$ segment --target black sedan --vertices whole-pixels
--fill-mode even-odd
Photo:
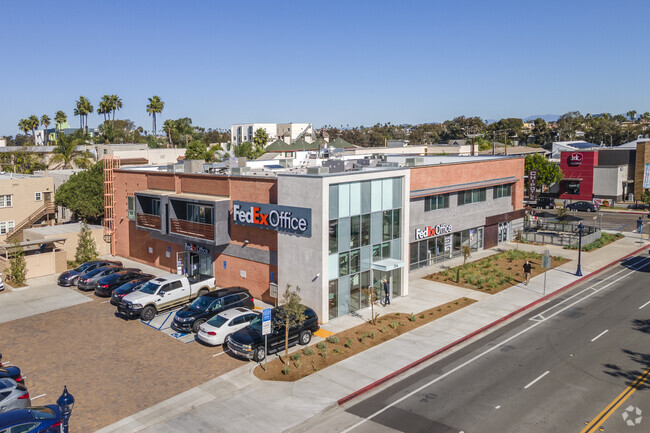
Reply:
[[[151,279],[155,278],[155,276],[148,274],[140,274],[142,275],[138,278],[130,281],[124,284],[113,290],[110,301],[111,305],[118,306],[124,296],[137,290],[139,290],[142,285]]]
[[[86,273],[80,276],[77,285],[77,289],[84,291],[93,291],[96,287],[98,281],[102,278],[108,275],[125,270],[123,267],[111,266],[107,266],[105,267],[100,267]]]
[[[98,280],[94,291],[95,295],[104,297],[111,296],[113,290],[119,287],[123,284],[135,279],[139,278],[142,274],[140,269],[129,268],[103,277]]]
[[[594,212],[600,209],[601,208],[597,205],[587,201],[577,201],[579,202],[570,203],[565,207],[569,210],[574,210],[579,211]]]
[[[66,287],[72,286],[77,284],[79,277],[85,273],[93,270],[100,267],[109,266],[122,266],[122,262],[116,261],[97,260],[93,261],[85,262],[76,268],[66,271],[61,274],[58,279],[58,285]]]
[[[229,288],[216,290],[198,298],[188,306],[184,307],[175,314],[171,327],[174,330],[187,333],[192,332],[197,333],[201,324],[223,311],[233,308],[242,307],[250,309],[254,309],[254,304],[253,297],[247,289],[239,287],[233,287]]]

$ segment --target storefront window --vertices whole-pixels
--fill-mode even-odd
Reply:
[[[393,239],[396,239],[400,237],[400,233],[401,233],[400,229],[401,209],[394,209],[393,212],[393,228],[392,226]]]
[[[361,295],[360,286],[361,274],[356,274],[351,276],[350,281],[350,312],[357,311],[361,307],[360,296]]]
[[[391,250],[390,246],[390,242],[386,242],[382,244],[382,258],[390,258],[390,250]]]
[[[375,262],[381,260],[381,245],[379,244],[373,246],[372,257],[372,261]]]
[[[339,276],[344,276],[349,274],[349,253],[347,252],[345,253],[340,253],[339,256]]]
[[[329,319],[334,319],[332,318],[338,317],[338,280],[334,279],[329,281],[328,308],[329,306]]]
[[[350,273],[356,273],[360,271],[360,250],[357,249],[350,252]]]
[[[452,257],[457,257],[462,255],[462,246],[469,246],[472,251],[477,251],[483,248],[483,227],[465,230],[448,235],[434,237],[410,244],[410,263],[411,269],[416,269],[444,261]],[[395,243],[392,247],[395,248]]]
[[[570,181],[566,183],[566,193],[570,195],[580,195],[580,182],[578,181]]]

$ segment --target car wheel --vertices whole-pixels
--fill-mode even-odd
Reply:
[[[201,319],[195,321],[192,327],[192,331],[195,333],[198,333],[201,325],[207,321],[203,319]]]
[[[591,208],[587,208],[586,211],[588,212],[592,212],[592,209]]]
[[[223,341],[224,346],[227,346],[227,344],[232,335],[232,334],[233,333],[229,334],[224,338],[224,343]]]
[[[263,361],[265,358],[265,352],[264,348],[260,347],[255,350],[254,359],[254,361],[259,362]]]
[[[311,340],[312,335],[310,331],[302,331],[300,334],[299,339],[299,343],[302,345],[307,345]]]
[[[145,321],[149,321],[151,320],[155,317],[156,313],[156,309],[152,306],[146,306],[143,310],[141,314],[141,318]]]
[[[203,288],[198,291],[197,297],[200,297],[206,295],[209,291],[207,289]]]

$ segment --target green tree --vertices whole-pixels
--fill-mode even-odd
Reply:
[[[111,105],[110,96],[108,95],[103,95],[101,100],[99,104],[99,107],[96,114],[103,115],[104,120],[104,124],[106,122],[108,118],[110,118],[111,109]]]
[[[76,263],[84,263],[90,261],[95,260],[99,255],[96,244],[92,236],[92,234],[86,223],[82,223],[81,230],[78,235],[78,243],[75,256]]]
[[[115,113],[123,108],[123,103],[121,98],[114,94],[109,96],[109,103],[110,109],[112,112],[112,118],[113,124],[115,121]],[[162,107],[160,110],[162,111]]]
[[[548,150],[550,150],[552,146],[552,142],[551,133],[546,122],[541,118],[537,118],[534,122],[534,126],[532,132],[534,139],[533,143]]]
[[[26,262],[24,256],[25,254],[23,248],[19,245],[19,241],[15,239],[12,244],[10,256],[10,267],[7,275],[9,280],[18,285],[23,285],[26,280],[26,275],[27,271],[26,266]]]
[[[100,161],[87,170],[74,174],[63,184],[56,190],[55,197],[55,203],[60,206],[64,206],[71,210],[82,221],[99,222],[103,216],[104,212],[104,195],[103,188],[104,184],[103,175],[103,163]]]
[[[27,137],[29,134],[30,129],[31,131],[30,125],[27,119],[24,118],[19,120],[18,126],[20,129],[20,130],[24,132]]]
[[[74,116],[79,116],[80,120],[80,129],[84,129],[86,134],[88,133],[88,115],[94,111],[94,107],[88,99],[84,96],[80,96],[76,103],[74,111]]]
[[[631,110],[626,113],[629,119],[633,121],[637,120],[636,119],[637,110],[636,112],[636,110]]]
[[[645,204],[646,203],[650,204],[650,189],[645,189],[644,193],[643,191],[642,200]]]
[[[264,128],[259,128],[254,132],[253,142],[258,149],[263,149],[266,145],[269,139],[269,138],[268,134]]]
[[[35,143],[35,132],[38,127],[40,122],[38,117],[35,115],[30,115],[28,119],[27,118],[27,123],[29,127],[32,132],[32,136],[34,140],[34,145]]]
[[[47,114],[43,114],[45,115],[42,115],[40,121],[41,125],[43,125],[45,130],[44,133],[44,145],[48,145],[48,134],[47,129],[50,124],[51,124],[51,120],[49,116]]]
[[[285,364],[289,364],[288,350],[289,348],[289,328],[300,326],[306,321],[305,310],[305,306],[301,304],[300,289],[298,286],[294,291],[289,284],[282,295],[281,304],[276,310],[275,320],[273,325],[275,329],[284,331],[285,337]]]
[[[155,95],[149,98],[149,103],[146,110],[149,115],[152,116],[153,125],[153,133],[154,137],[158,137],[157,136],[156,115],[161,113],[164,108],[164,103],[159,96]]]
[[[525,173],[528,174],[531,170],[535,170],[537,173],[537,180],[538,184],[543,185],[550,186],[562,180],[563,174],[558,164],[550,162],[547,158],[540,154],[532,154],[525,157]]]
[[[264,149],[258,148],[248,141],[247,141],[235,146],[234,151],[234,156],[239,157],[245,157],[250,160],[253,160],[265,153]]]
[[[63,169],[72,168],[72,163],[80,168],[87,168],[91,166],[92,162],[92,155],[88,152],[82,151],[78,151],[76,147],[85,145],[85,141],[84,139],[73,136],[62,135],[57,142],[57,144],[53,151],[54,156],[50,159],[51,164],[63,164]]]
[[[38,155],[32,152],[27,152],[24,150],[20,150],[11,153],[12,162],[11,171],[15,173],[32,174],[37,170],[44,170],[46,166]],[[11,167],[5,166],[7,169]]]
[[[175,130],[175,123],[173,120],[169,119],[164,121],[163,128],[168,138],[169,142],[169,146],[174,147],[173,138],[173,133]]]
[[[186,149],[185,155],[185,159],[205,160],[209,159],[207,145],[203,141],[197,140],[192,140],[188,145]]]

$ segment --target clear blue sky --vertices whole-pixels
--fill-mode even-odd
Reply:
[[[125,104],[117,118],[128,118],[150,131],[151,121],[145,110],[148,97],[159,94],[166,104],[160,120],[188,116],[196,126],[228,129],[233,122],[311,122],[315,125],[370,125],[378,122],[415,123],[442,121],[462,114],[490,119],[561,113],[578,109],[582,113],[650,111],[648,32],[649,1],[642,1],[424,1],[165,1],[65,1],[0,0],[2,19],[0,43],[0,135],[16,135],[18,120],[31,114],[52,116],[59,108],[67,113],[71,126],[79,126],[72,110],[80,94],[89,97],[96,107],[103,94],[118,94]],[[90,127],[98,125],[101,117],[93,113],[89,118]]]

